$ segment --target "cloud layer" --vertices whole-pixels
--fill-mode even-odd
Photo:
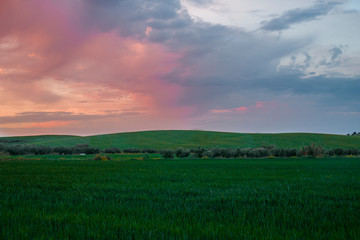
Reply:
[[[267,21],[263,21],[261,29],[268,31],[279,31],[287,29],[291,27],[291,25],[315,20],[320,17],[326,15],[338,5],[341,3],[339,2],[321,2],[307,8],[298,8],[289,10],[285,12],[281,15],[277,17],[271,19]]]
[[[24,2],[4,0],[0,5],[0,134],[33,134],[42,133],[91,134],[95,133],[153,129],[189,129],[193,128],[234,131],[253,131],[257,127],[263,131],[316,131],[314,127],[294,125],[291,130],[291,120],[284,119],[290,125],[285,129],[260,127],[264,118],[280,120],[272,114],[291,114],[290,108],[312,109],[311,114],[358,112],[360,104],[356,97],[360,88],[359,74],[355,70],[359,65],[359,59],[348,53],[352,48],[345,44],[324,47],[324,51],[320,53],[312,51],[313,38],[309,35],[298,38],[284,38],[272,32],[283,31],[306,22],[314,21],[341,7],[339,2],[317,2],[306,8],[295,8],[261,22],[260,31],[250,32],[237,28],[195,20],[178,0],[116,0],[102,1],[98,0],[56,1],[32,0]],[[339,132],[343,129],[329,124],[327,132]],[[194,1],[196,5],[207,6],[215,1]],[[353,121],[354,114],[343,123]]]

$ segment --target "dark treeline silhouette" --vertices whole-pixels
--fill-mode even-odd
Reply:
[[[12,139],[0,138],[0,143],[17,143],[22,142],[20,140],[16,139]]]
[[[206,148],[200,147],[192,149],[185,149],[179,148],[175,150],[171,149],[159,151],[164,158],[174,158],[174,156],[181,158],[185,158],[191,156],[197,158],[251,158],[276,157],[314,157],[335,156],[360,155],[360,150],[356,149],[346,149],[340,148],[330,149],[326,149],[320,146],[314,145],[312,144],[299,149],[290,148],[290,149],[277,148],[273,146],[266,146],[259,148]]]
[[[356,133],[358,132],[354,132],[351,134],[346,134],[349,136],[360,136],[360,132]]]
[[[32,154],[36,155],[55,154],[62,154],[66,155],[79,154],[83,153],[86,154],[96,154],[101,152],[100,149],[92,147],[86,144],[78,144],[74,146],[56,146],[54,147],[38,145],[18,145],[20,144],[12,145],[4,145],[0,144],[0,152],[6,153],[12,155],[25,155]]]
[[[314,144],[302,147],[301,149],[289,148],[278,148],[274,146],[265,146],[258,148],[206,148],[202,147],[187,149],[182,148],[157,150],[148,148],[144,149],[134,148],[126,148],[122,150],[116,147],[108,148],[101,150],[86,144],[78,144],[74,146],[57,146],[53,147],[49,146],[34,145],[6,144],[0,144],[0,152],[12,155],[34,155],[57,154],[63,155],[82,154],[95,154],[104,153],[109,154],[128,153],[126,154],[143,153],[147,154],[156,153],[161,154],[162,157],[167,159],[178,158],[186,158],[190,157],[197,158],[252,158],[275,157],[312,157],[335,156],[358,155],[360,154],[360,150],[356,149],[345,149],[341,148],[329,149]]]

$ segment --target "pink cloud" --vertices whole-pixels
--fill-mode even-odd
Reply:
[[[152,28],[151,27],[147,27],[145,31],[147,37],[148,36],[149,36],[152,31]]]
[[[214,109],[209,111],[212,113],[219,113],[217,114],[224,113],[247,113],[260,112],[269,111],[277,108],[283,106],[287,105],[286,104],[280,103],[273,101],[266,102],[262,101],[259,101],[254,104],[255,105],[246,106],[242,106],[237,108],[227,109]]]
[[[243,112],[249,109],[247,108],[249,107],[241,106],[243,107],[235,108],[233,110],[241,112]]]
[[[258,108],[264,108],[264,102],[256,102],[256,103],[255,107]]]
[[[22,127],[26,128],[56,128],[62,126],[66,126],[74,123],[76,121],[49,121],[47,122],[42,122],[27,124],[28,125]]]
[[[177,104],[183,93],[183,88],[175,83],[167,82],[166,77],[178,66],[177,62],[181,55],[167,51],[162,45],[148,42],[129,37],[122,37],[115,31],[101,32],[84,24],[81,19],[81,2],[67,1],[46,1],[35,0],[22,3],[15,1],[0,1],[0,78],[1,82],[0,91],[0,102],[6,102],[6,106],[2,106],[0,116],[11,116],[20,112],[33,111],[46,111],[50,112],[67,111],[78,113],[104,114],[108,110],[121,112],[128,108],[143,108],[142,113],[150,115],[155,119],[158,115],[166,119],[190,116],[197,110],[191,106],[182,106]],[[46,126],[60,129],[65,126],[55,121],[47,124],[35,122],[31,125],[23,126],[24,130],[29,126],[38,130]],[[152,29],[148,27],[145,31],[147,35],[151,34]],[[9,135],[16,128],[9,128]],[[150,126],[149,120],[145,125]]]
[[[168,125],[159,119],[165,119],[169,122],[181,120],[179,124],[201,112],[212,108],[202,102],[204,98],[200,96],[203,91],[205,96],[210,95],[203,90],[186,84],[194,75],[198,77],[212,77],[208,69],[194,65],[184,64],[186,54],[190,54],[186,47],[176,52],[172,52],[163,44],[148,41],[159,30],[149,27],[143,28],[143,38],[128,35],[122,36],[118,28],[101,29],[93,23],[87,22],[88,18],[83,1],[74,1],[70,0],[56,1],[31,0],[23,2],[6,0],[0,2],[0,102],[2,103],[0,116],[12,116],[22,112],[52,112],[65,111],[77,114],[83,113],[97,115],[105,115],[111,112],[124,113],[128,109],[143,109],[136,112],[148,117],[146,121],[127,116],[123,123],[130,127],[134,122],[150,127],[157,128],[160,121],[164,127]],[[254,105],[225,109],[213,109],[209,112],[218,114],[225,113],[248,114],[252,111],[266,109],[268,104],[260,101]],[[51,123],[35,122],[23,127],[25,133],[28,126],[32,126],[34,130],[47,128],[61,129],[79,127],[76,123],[65,125],[54,119]],[[89,128],[96,122],[99,126],[103,120],[78,121]],[[16,131],[14,126],[11,131]]]
[[[210,112],[215,113],[230,113],[233,111],[229,109],[212,109],[214,110],[210,110]]]

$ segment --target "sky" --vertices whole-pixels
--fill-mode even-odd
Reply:
[[[1,0],[0,5],[0,136],[56,134],[89,135],[148,130],[177,129],[272,133],[285,132],[308,132],[345,134],[360,130],[360,1],[356,0],[241,0],[26,0]]]

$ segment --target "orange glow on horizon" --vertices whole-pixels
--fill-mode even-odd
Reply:
[[[39,35],[22,33],[13,36],[20,47],[12,50],[8,57],[6,69],[16,69],[16,71],[7,71],[2,67],[0,71],[1,76],[5,75],[5,79],[2,79],[0,102],[6,102],[0,113],[0,118],[16,119],[21,118],[21,113],[28,112],[40,113],[45,112],[68,112],[75,115],[82,114],[93,115],[102,119],[115,116],[123,119],[129,127],[130,122],[126,119],[133,114],[142,114],[156,119],[160,116],[169,120],[189,115],[195,110],[190,107],[174,107],[182,93],[181,87],[173,83],[168,83],[162,78],[172,72],[177,65],[177,61],[181,56],[175,53],[167,52],[160,44],[141,42],[134,39],[121,37],[114,32],[91,35],[84,44],[78,47],[75,54],[68,51],[52,50],[50,44],[54,38],[41,31]],[[17,121],[0,124],[2,130],[8,135],[31,134],[31,130],[47,129],[48,133],[61,131],[65,126],[67,130],[76,127],[91,127],[92,122],[100,122],[105,120],[92,120],[62,121],[55,118],[51,121],[26,123]],[[148,119],[146,125],[152,126]],[[25,82],[27,87],[23,88]]]
[[[50,122],[46,122],[32,123],[24,126],[24,128],[54,128],[69,125],[74,123],[78,121],[48,121]]]
[[[69,125],[78,122],[76,121],[50,121],[46,122],[40,122],[22,123],[14,123],[0,124],[1,128],[11,129],[14,128],[14,129],[19,128],[31,129],[34,128],[55,128]]]

